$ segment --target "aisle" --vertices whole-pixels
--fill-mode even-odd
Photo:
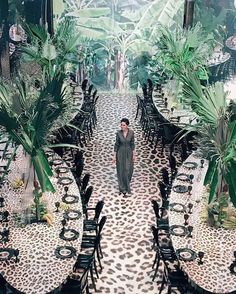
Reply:
[[[128,95],[123,95],[116,94],[112,95],[100,95],[97,111],[98,117],[98,123],[92,139],[86,149],[85,155],[85,172],[91,173],[91,177],[90,184],[94,186],[94,190],[90,204],[96,203],[100,198],[104,199],[105,203],[103,211],[103,215],[107,215],[108,219],[103,232],[102,245],[104,253],[104,257],[102,261],[104,268],[97,283],[97,288],[99,293],[118,293],[127,294],[132,293],[139,294],[143,293],[156,294],[158,286],[156,282],[151,281],[153,273],[151,267],[154,257],[154,253],[151,248],[152,244],[152,237],[150,226],[155,223],[154,213],[150,201],[152,199],[157,199],[159,194],[157,186],[159,175],[159,171],[167,162],[166,158],[158,159],[156,155],[152,150],[144,139],[139,123],[134,121],[136,110],[136,98]],[[119,122],[122,117],[127,117],[130,121],[130,127],[135,131],[135,137],[137,160],[131,185],[132,195],[129,199],[119,195],[117,183],[115,166],[112,165],[113,149],[116,130],[119,129]]]

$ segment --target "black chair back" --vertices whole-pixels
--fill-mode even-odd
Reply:
[[[86,205],[88,204],[93,191],[93,186],[89,186],[83,195],[81,201],[82,199],[82,203],[84,206],[88,206]]]
[[[98,220],[102,211],[104,205],[104,201],[100,200],[102,201],[98,201],[96,205],[95,210],[94,220]]]
[[[81,192],[84,192],[86,189],[88,185],[90,178],[90,174],[88,173],[86,173],[83,178],[82,181],[81,188]]]
[[[160,217],[160,208],[158,202],[155,200],[151,200],[153,208],[156,218],[157,219],[161,218]]]
[[[104,216],[100,219],[102,220],[99,222],[99,226],[98,235],[100,235],[104,226],[106,222],[107,218],[108,217]]]

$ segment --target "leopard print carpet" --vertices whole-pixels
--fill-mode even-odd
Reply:
[[[126,294],[133,293],[137,294],[146,293],[158,293],[159,283],[162,278],[162,269],[153,283],[152,280],[153,275],[152,264],[155,253],[152,248],[152,237],[150,226],[155,224],[155,220],[153,210],[151,204],[151,199],[160,199],[158,187],[159,172],[162,167],[167,166],[168,148],[164,151],[163,155],[160,154],[160,146],[155,150],[145,139],[139,123],[139,118],[135,122],[136,106],[136,98],[130,95],[112,94],[114,95],[104,93],[100,97],[97,108],[97,112],[98,120],[96,129],[91,140],[85,149],[85,166],[84,173],[89,172],[91,175],[90,184],[94,186],[94,191],[90,202],[90,206],[94,206],[99,199],[104,199],[105,205],[102,214],[108,217],[107,222],[103,231],[102,246],[104,257],[102,261],[103,265],[103,269],[97,282],[97,293],[119,293]],[[127,117],[130,121],[130,128],[134,130],[135,134],[136,151],[137,159],[131,184],[131,197],[125,198],[119,194],[115,167],[112,163],[114,143],[116,130],[119,129],[119,122],[122,117]],[[93,288],[90,293],[94,293]],[[165,288],[162,293],[166,293]]]

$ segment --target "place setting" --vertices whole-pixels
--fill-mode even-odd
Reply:
[[[198,165],[196,162],[192,162],[188,161],[189,162],[184,162],[183,165],[184,168],[191,170],[192,169],[196,169]]]
[[[196,252],[193,250],[189,248],[181,248],[176,250],[176,254],[179,259],[183,261],[194,261],[197,257],[198,256]]]
[[[6,248],[0,248],[0,261],[7,261],[13,259],[11,258],[15,258],[15,263],[18,263],[19,261],[19,251],[18,249]]]
[[[79,201],[79,196],[74,195],[70,194],[68,194],[69,187],[65,186],[67,187],[64,187],[65,194],[62,197],[62,201],[67,204],[71,204],[78,203]]]
[[[55,256],[58,258],[62,259],[66,259],[76,257],[77,253],[77,251],[74,247],[70,246],[58,246],[55,250]]]

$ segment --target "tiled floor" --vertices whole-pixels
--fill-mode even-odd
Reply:
[[[129,95],[123,95],[119,94],[109,95],[103,94],[99,99],[97,110],[98,120],[97,126],[92,139],[86,148],[85,157],[85,172],[90,172],[92,176],[89,184],[94,185],[94,190],[92,198],[90,202],[92,205],[102,198],[105,202],[103,213],[108,219],[103,232],[102,247],[104,252],[103,265],[103,269],[97,282],[97,289],[99,293],[123,293],[127,294],[132,293],[138,294],[145,293],[158,293],[158,285],[157,281],[161,279],[161,271],[155,282],[152,282],[153,271],[151,267],[154,257],[154,253],[152,249],[152,237],[150,226],[155,224],[153,211],[150,200],[159,198],[158,183],[160,168],[167,164],[168,151],[164,151],[164,156],[160,157],[156,151],[145,140],[141,130],[139,122],[134,120],[136,112],[136,98]],[[113,149],[116,130],[119,129],[119,120],[124,117],[128,117],[131,123],[130,128],[134,129],[135,135],[137,160],[131,186],[132,192],[132,196],[128,198],[119,196],[118,191],[115,166],[112,165]]]

